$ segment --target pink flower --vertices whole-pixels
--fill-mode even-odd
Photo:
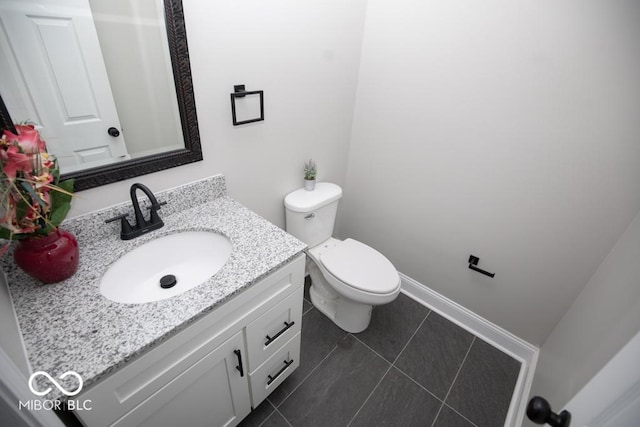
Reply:
[[[14,180],[18,171],[23,171],[28,172],[33,171],[33,155],[24,154],[19,152],[19,148],[15,146],[10,146],[5,150],[0,150],[0,161],[2,164],[3,172],[10,180]]]
[[[68,198],[58,199],[51,196],[50,191],[60,191],[71,195],[69,188],[73,184],[67,181],[63,187],[58,187],[59,171],[54,157],[47,153],[45,143],[33,125],[15,125],[15,133],[4,130],[0,138],[0,186],[2,193],[0,200],[0,237],[9,240],[20,239],[33,234],[45,234],[59,225],[65,215],[58,212],[68,212],[69,204]],[[0,255],[6,250],[6,246],[0,248]]]
[[[32,180],[34,185],[36,189],[43,189],[47,191],[48,191],[48,184],[52,183],[54,179],[53,175],[49,173],[44,173],[38,176],[29,176],[28,178]]]
[[[20,146],[22,153],[38,153],[46,150],[46,146],[44,142],[40,137],[39,133],[33,125],[15,125],[17,135],[7,130],[3,131],[3,136],[6,136],[9,143],[16,142]]]
[[[55,164],[48,152],[44,152],[40,154],[41,166],[47,169],[53,169],[55,166]]]

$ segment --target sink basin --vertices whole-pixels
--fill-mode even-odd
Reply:
[[[204,231],[189,231],[169,235],[152,240],[129,252],[110,266],[103,276],[100,285],[101,294],[111,300],[122,303],[137,304],[152,302],[176,296],[203,283],[221,269],[231,254],[231,244],[226,237],[217,233]]]

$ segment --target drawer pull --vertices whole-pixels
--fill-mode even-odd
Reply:
[[[241,377],[244,377],[244,372],[242,362],[241,350],[240,350],[237,349],[233,351],[237,357],[238,361],[238,366],[236,366],[236,368],[240,373]]]
[[[284,361],[284,365],[274,376],[268,375],[268,377],[267,386],[268,386],[280,376],[293,362],[292,358],[291,360],[288,361]]]
[[[265,347],[268,346],[295,324],[294,320],[289,323],[285,321],[285,323],[284,321],[285,327],[272,337],[266,334],[266,338]]]

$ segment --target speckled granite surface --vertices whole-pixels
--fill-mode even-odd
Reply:
[[[156,195],[159,201],[168,201],[159,212],[165,224],[163,228],[129,241],[119,239],[119,224],[103,224],[105,219],[127,211],[130,202],[69,220],[61,227],[75,232],[80,244],[80,265],[74,277],[58,284],[42,285],[13,265],[10,254],[3,256],[3,264],[32,371],[43,370],[55,378],[70,369],[79,373],[86,387],[179,331],[301,253],[306,245],[226,196],[225,177],[219,175]],[[99,293],[100,278],[110,265],[127,252],[155,238],[185,230],[208,230],[224,234],[232,244],[231,256],[222,269],[205,283],[170,299],[144,304],[124,304],[110,301]],[[47,398],[65,398],[54,388],[57,394],[51,393]],[[41,388],[49,387],[43,377]],[[73,389],[73,383],[68,383],[68,389]]]

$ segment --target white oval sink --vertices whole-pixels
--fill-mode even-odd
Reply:
[[[169,235],[152,240],[129,252],[110,266],[103,276],[100,285],[100,292],[108,299],[122,303],[138,304],[151,302],[173,297],[203,283],[221,269],[231,254],[231,244],[227,238],[217,233],[204,231],[189,231]],[[164,285],[171,287],[165,288],[161,287],[161,278]],[[175,276],[175,281],[169,276]]]

